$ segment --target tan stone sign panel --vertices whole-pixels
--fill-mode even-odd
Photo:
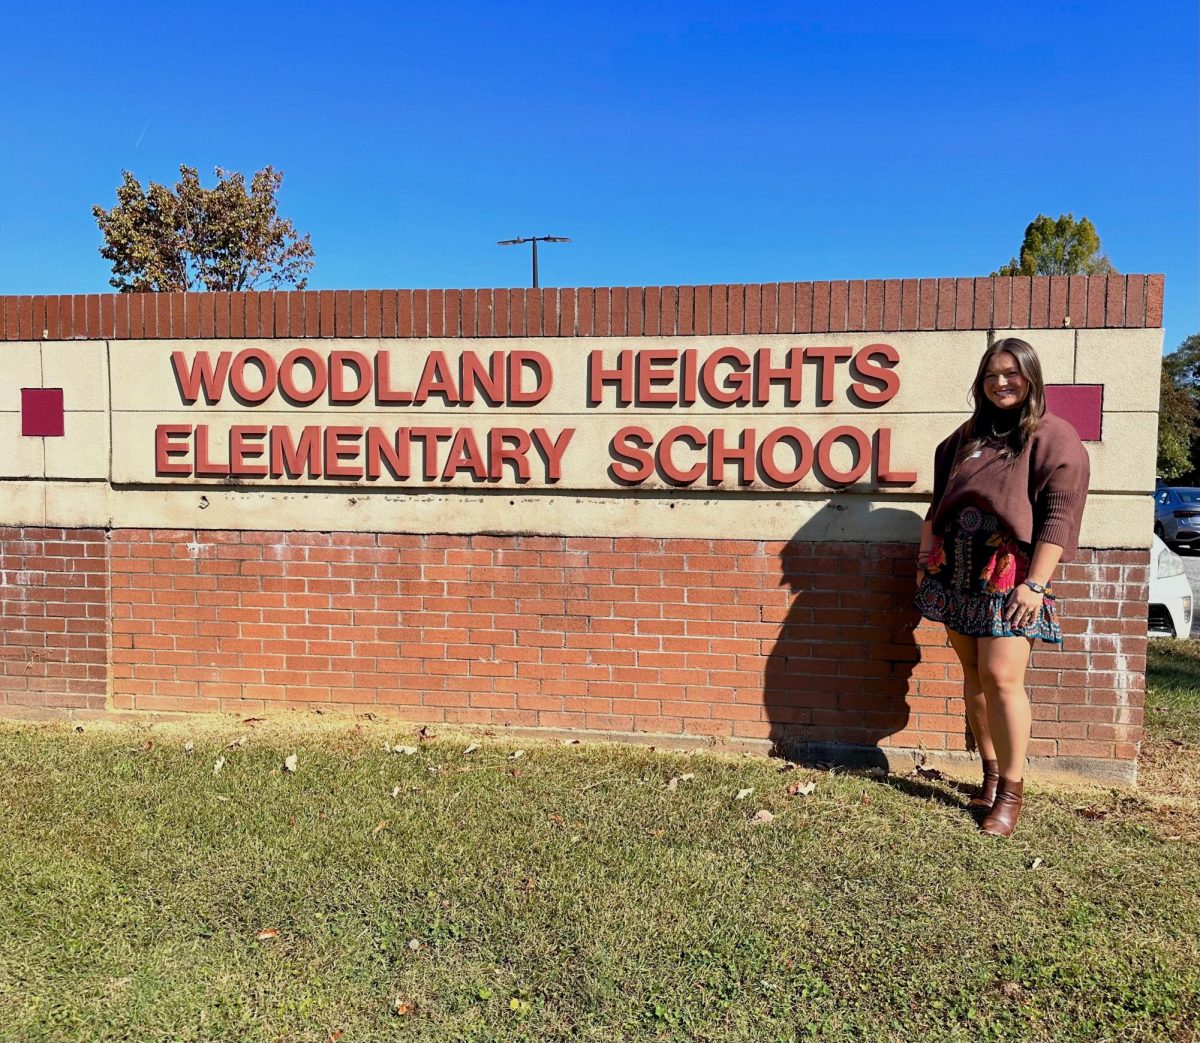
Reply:
[[[489,492],[472,490],[410,493],[388,491],[366,496],[350,487],[285,491],[255,488],[111,487],[106,483],[14,481],[3,483],[5,524],[282,531],[295,530],[369,532],[528,533],[549,535],[679,537],[779,540],[796,538],[819,541],[916,540],[928,501],[896,495],[885,499],[849,492],[826,495],[693,494],[621,495]],[[1083,518],[1080,546],[1103,548],[1149,547],[1154,508],[1149,495],[1091,494]]]
[[[850,514],[864,533],[870,505],[905,511],[930,490],[933,448],[969,413],[968,389],[989,337],[984,331],[697,337],[351,340],[128,341],[5,345],[6,380],[0,383],[0,479],[9,482],[5,522],[36,515],[45,522],[99,516],[114,524],[135,514],[140,524],[235,525],[240,511],[265,525],[362,528],[363,499],[322,498],[322,493],[366,493],[376,509],[446,531],[450,514],[493,531],[593,531],[590,518],[606,524],[671,517],[653,529],[672,532],[681,516],[724,523],[737,502],[774,532],[800,498],[821,504],[844,496],[865,507]],[[1037,347],[1047,383],[1103,385],[1103,441],[1091,442],[1093,503],[1084,526],[1109,545],[1141,545],[1141,529],[1112,544],[1115,523],[1140,527],[1142,503],[1121,506],[1119,496],[1142,498],[1152,485],[1161,330],[1014,330]],[[62,387],[66,413],[63,438],[21,438],[19,388]],[[11,483],[44,480],[47,492],[34,497]],[[200,495],[212,511],[191,518]],[[780,504],[778,516],[747,496]],[[103,497],[83,482],[104,483]],[[711,506],[680,512],[684,502]]]

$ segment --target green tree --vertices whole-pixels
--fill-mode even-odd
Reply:
[[[1187,337],[1171,354],[1164,357],[1163,364],[1164,370],[1176,386],[1190,389],[1199,400],[1200,398],[1200,332]]]
[[[1100,237],[1091,221],[1085,216],[1076,222],[1071,212],[1059,216],[1057,221],[1041,213],[1027,227],[1018,258],[1014,258],[992,275],[1009,276],[1104,274],[1116,273],[1115,269],[1101,248]]]
[[[267,166],[253,175],[248,192],[243,175],[216,167],[217,185],[211,189],[203,188],[195,168],[180,166],[180,179],[173,188],[152,181],[146,191],[130,172],[122,171],[123,182],[117,189],[117,205],[107,211],[97,204],[92,210],[104,239],[100,254],[113,263],[111,285],[122,292],[206,290],[246,290],[290,285],[303,290],[314,262],[310,235],[298,236],[291,220],[278,217],[276,195],[284,175]]]
[[[1167,480],[1174,480],[1194,470],[1192,448],[1198,432],[1197,421],[1199,414],[1196,403],[1187,389],[1176,386],[1164,368],[1161,375],[1157,462],[1157,475]]]
[[[1200,386],[1200,334],[1193,334],[1184,340],[1174,352],[1164,358],[1161,376],[1157,467],[1159,476],[1170,481],[1200,470]]]

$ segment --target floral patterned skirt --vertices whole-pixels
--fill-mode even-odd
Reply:
[[[1031,547],[1019,542],[1002,527],[998,518],[972,506],[963,509],[952,521],[944,536],[935,536],[924,581],[917,592],[915,605],[923,617],[945,624],[950,629],[966,636],[981,637],[1021,636],[1057,644],[1062,643],[1061,629],[1058,623],[1055,598],[1048,587],[1039,615],[1027,626],[1013,625],[1004,618],[1005,603],[1013,589],[1027,578]]]

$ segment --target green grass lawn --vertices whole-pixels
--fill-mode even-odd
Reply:
[[[444,1041],[651,1040],[776,1041],[1197,1040],[1200,1020],[1200,803],[1163,776],[1141,793],[1032,787],[1020,830],[1010,842],[982,836],[964,812],[965,792],[955,781],[780,769],[768,760],[594,745],[515,744],[443,732],[426,742],[398,727],[316,723],[121,725],[4,725],[0,740],[0,1040]],[[1147,720],[1151,749],[1197,768],[1200,650],[1155,645]],[[384,740],[418,747],[413,755],[383,751]],[[788,796],[788,786],[811,781],[811,796]],[[750,821],[763,808],[774,821]]]
[[[1147,738],[1153,741],[1177,741],[1200,746],[1200,641],[1151,640],[1148,658],[1148,681],[1150,689],[1147,701],[1146,728]]]

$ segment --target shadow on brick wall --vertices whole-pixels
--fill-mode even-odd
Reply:
[[[846,516],[846,504],[835,497],[795,534],[779,553],[780,586],[788,591],[786,605],[777,610],[779,631],[765,668],[763,697],[775,754],[797,761],[885,767],[888,762],[879,744],[910,727],[909,680],[919,656],[914,631],[919,617],[912,605],[915,586],[913,559],[920,521],[910,512],[881,507],[871,513],[885,531],[913,529],[913,542],[834,542]]]

